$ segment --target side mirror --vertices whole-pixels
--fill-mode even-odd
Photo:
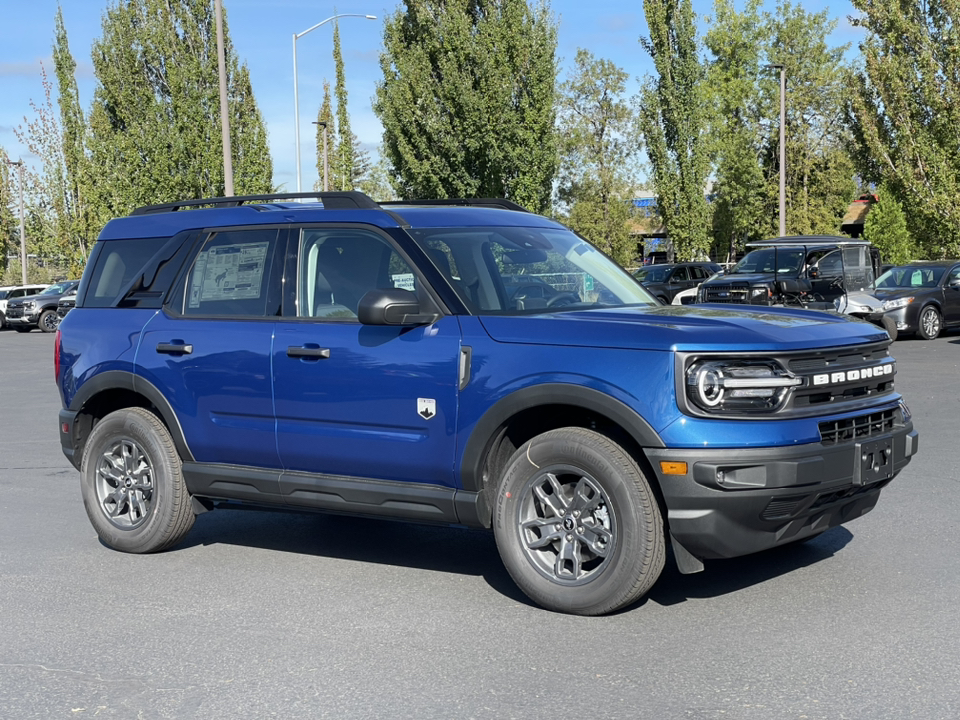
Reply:
[[[419,301],[415,293],[403,289],[391,288],[368,291],[361,299],[358,308],[358,319],[362,324],[382,326],[425,325],[434,322],[439,316],[435,314],[421,314]]]
[[[808,272],[809,279],[818,279],[820,276],[820,272],[819,268],[815,267],[811,267]]]
[[[950,280],[948,286],[954,288],[960,288],[960,278],[955,278]]]

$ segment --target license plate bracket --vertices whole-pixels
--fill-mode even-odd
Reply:
[[[889,479],[893,476],[894,461],[893,454],[893,438],[885,438],[875,441],[858,443],[856,449],[856,469],[854,479],[854,485],[867,485]]]

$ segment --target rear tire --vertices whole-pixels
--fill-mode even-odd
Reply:
[[[886,330],[891,340],[892,341],[896,341],[898,336],[898,329],[895,321],[892,317],[882,316],[881,321],[882,327]]]
[[[115,550],[132,553],[159,552],[180,542],[189,531],[195,519],[191,499],[182,476],[181,461],[168,431],[155,415],[142,408],[127,408],[108,414],[94,428],[85,446],[81,466],[81,491],[87,515],[102,541]]]
[[[626,607],[644,595],[659,577],[665,563],[665,540],[663,522],[654,493],[636,462],[618,445],[606,437],[586,429],[570,427],[546,432],[523,445],[509,461],[499,487],[494,512],[494,529],[498,548],[509,575],[530,599],[546,609],[581,615],[601,615]]]

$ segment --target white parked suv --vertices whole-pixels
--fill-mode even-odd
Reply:
[[[40,293],[50,285],[44,284],[32,284],[34,285],[10,286],[6,286],[0,287],[0,330],[7,327],[6,317],[8,299],[9,300]]]

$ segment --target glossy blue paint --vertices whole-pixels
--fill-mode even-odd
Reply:
[[[96,376],[109,371],[134,372],[135,355],[141,328],[157,310],[138,309],[90,308],[81,313],[70,312],[61,323],[60,372],[57,382],[58,390],[64,407],[71,407],[78,390]]]
[[[158,312],[146,325],[136,360],[136,373],[160,389],[173,407],[195,459],[202,462],[273,468],[281,467],[276,445],[271,373],[271,355],[274,324],[271,320],[238,320],[234,319],[173,317],[163,312]],[[157,351],[160,343],[193,345],[191,354],[165,354]]]
[[[452,486],[458,405],[458,364],[460,349],[460,329],[457,317],[446,317],[429,326],[412,328],[363,326],[355,322],[335,323],[293,319],[277,323],[273,354],[273,379],[275,387],[278,443],[284,469]],[[311,347],[329,349],[329,358],[288,357],[289,347]],[[418,415],[418,402],[421,398],[435,401],[435,415],[428,418]]]

